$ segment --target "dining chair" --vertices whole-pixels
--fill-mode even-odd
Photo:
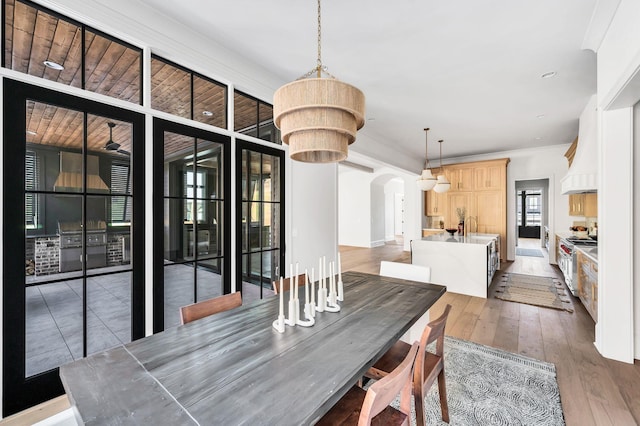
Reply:
[[[416,358],[413,376],[413,391],[416,409],[417,417],[417,424],[421,426],[426,425],[424,410],[424,397],[437,377],[442,417],[443,421],[449,423],[449,413],[446,392],[444,365],[444,339],[446,322],[452,305],[447,304],[443,313],[436,319],[430,322],[425,328],[420,340],[418,354]],[[413,346],[399,340],[365,373],[365,377],[376,379],[381,379],[389,375],[404,359]],[[436,340],[434,352],[427,351],[427,346]]]
[[[291,280],[296,278],[294,277],[295,278],[288,277],[290,278],[284,278],[283,281],[283,292],[288,292],[291,286]],[[305,284],[306,279],[306,275],[307,274],[303,273],[299,275],[298,276],[298,286],[304,286]],[[275,294],[278,295],[280,290],[279,287],[279,279],[272,282],[273,289]]]
[[[429,283],[431,279],[431,268],[427,266],[396,262],[385,261],[381,261],[379,275],[389,277],[415,281]],[[429,313],[428,311],[417,320],[414,324],[400,339],[407,343],[411,344],[420,338],[425,327],[429,321]]]
[[[379,275],[389,277],[410,280],[428,283],[431,278],[431,268],[427,266],[416,265],[407,263],[384,261],[380,261],[380,270]]]
[[[409,425],[410,421],[412,371],[414,366],[414,361],[419,350],[419,343],[415,342],[399,365],[390,373],[383,378],[371,385],[367,391],[357,386],[352,387],[320,420],[316,425],[356,425],[360,426],[377,425],[391,426],[396,425]],[[400,411],[389,405],[400,392]]]
[[[180,312],[181,324],[185,324],[210,315],[229,310],[242,305],[242,297],[240,292],[231,293],[181,307]]]

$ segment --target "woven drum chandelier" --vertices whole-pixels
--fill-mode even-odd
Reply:
[[[338,80],[328,72],[321,59],[321,15],[320,0],[318,0],[318,46],[317,66],[312,70],[297,80],[280,87],[274,94],[274,115],[275,125],[280,129],[283,142],[289,145],[290,156],[293,160],[312,163],[321,163],[338,162],[346,159],[349,145],[355,141],[357,130],[363,127],[365,114],[365,98],[363,92],[353,86]],[[323,72],[328,78],[323,78]]]

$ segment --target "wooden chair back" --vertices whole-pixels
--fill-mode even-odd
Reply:
[[[390,373],[370,386],[366,394],[360,414],[358,426],[366,426],[370,425],[373,418],[387,408],[400,392],[401,395],[400,411],[407,415],[407,424],[410,417],[411,397],[411,385],[412,373],[415,359],[419,349],[418,342],[414,342],[409,352],[401,364]]]
[[[381,261],[379,275],[389,277],[409,280],[427,283],[429,283],[431,278],[431,267],[405,263],[385,261]]]
[[[283,278],[283,292],[289,291],[291,287],[291,281],[296,279],[289,276],[289,278]],[[280,284],[280,280],[279,279],[272,282],[273,289],[275,294],[278,295],[280,290],[279,288]],[[306,275],[307,274],[303,273],[298,276],[298,286],[304,286],[306,279]]]
[[[452,305],[447,304],[442,315],[428,324],[423,333],[420,342],[420,349],[416,357],[413,376],[413,392],[415,397],[415,401],[417,417],[416,419],[419,426],[426,425],[423,402],[424,397],[435,381],[438,380],[439,394],[442,415],[442,419],[449,424],[449,413],[446,392],[446,387],[444,367],[444,339],[446,322]],[[427,351],[427,345],[435,341],[435,352],[431,353]]]
[[[224,295],[181,307],[180,310],[181,324],[185,324],[217,313],[229,310],[242,305],[242,299],[240,291]]]

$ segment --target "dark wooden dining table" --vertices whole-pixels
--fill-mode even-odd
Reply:
[[[263,299],[99,353],[60,367],[61,379],[78,419],[86,424],[205,425],[312,425],[329,410],[379,357],[395,343],[447,290],[444,286],[409,281],[356,272],[342,273],[345,298],[338,313],[318,312],[313,327],[287,327],[284,333],[278,333],[271,325],[278,313],[278,297]],[[304,304],[303,286],[299,296]]]

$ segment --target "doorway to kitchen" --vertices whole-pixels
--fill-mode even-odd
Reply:
[[[516,226],[516,256],[543,257],[548,249],[548,193],[549,183],[548,179],[539,179],[537,180],[516,181],[516,218],[515,222]]]
[[[7,415],[64,393],[57,371],[60,365],[144,336],[144,250],[144,117],[140,114],[42,88],[4,79],[4,96],[3,193],[3,414]]]

